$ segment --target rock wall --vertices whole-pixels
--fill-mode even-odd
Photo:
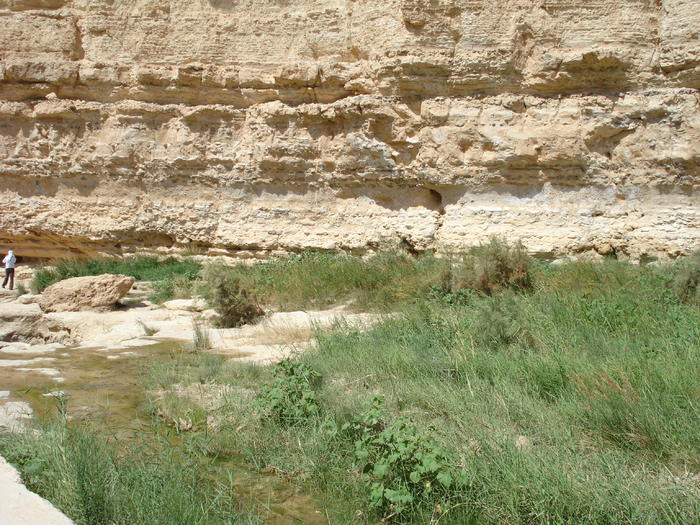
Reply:
[[[20,256],[45,257],[74,254],[187,251],[252,257],[307,248],[365,251],[400,244],[411,250],[455,251],[496,234],[523,241],[530,251],[544,255],[597,252],[638,259],[683,254],[700,245],[700,3],[695,0],[0,0],[0,245],[12,245]]]

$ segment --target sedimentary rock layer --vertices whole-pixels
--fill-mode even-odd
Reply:
[[[197,250],[212,254],[257,255],[310,248],[363,251],[400,244],[411,250],[457,251],[494,234],[522,240],[531,251],[547,255],[593,252],[640,258],[684,254],[700,244],[700,8],[696,0],[299,0],[0,0],[0,205],[0,240],[26,256]]]

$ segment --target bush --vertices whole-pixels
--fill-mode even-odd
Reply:
[[[488,243],[473,247],[463,256],[460,262],[452,266],[446,276],[446,291],[454,294],[463,289],[471,289],[485,294],[490,295],[503,289],[528,290],[532,289],[532,278],[531,273],[533,261],[521,243],[510,245],[506,241],[493,236]]]
[[[369,507],[378,511],[384,516],[383,521],[405,514],[410,514],[411,509],[430,507],[434,513],[440,514],[446,503],[456,494],[457,476],[449,462],[446,453],[429,435],[418,430],[416,426],[403,417],[387,426],[382,419],[382,406],[385,400],[380,396],[374,396],[370,408],[354,423],[346,424],[343,428],[355,436],[355,459],[361,471],[367,475]]]
[[[315,391],[320,379],[320,375],[304,363],[292,361],[288,359],[282,361],[275,366],[274,373],[274,380],[264,386],[263,393],[258,399],[258,404],[263,410],[263,418],[273,420],[286,425],[297,425],[306,423],[309,419],[318,415],[320,410]]]
[[[672,282],[672,288],[678,296],[681,301],[688,304],[693,304],[700,305],[700,250],[681,263],[680,269],[675,276]]]
[[[220,315],[217,321],[218,326],[225,328],[237,327],[254,321],[264,315],[264,311],[260,306],[254,294],[244,285],[243,278],[223,265],[215,264],[206,268],[204,272],[205,288],[205,295],[208,302]]]
[[[483,348],[496,350],[518,344],[525,346],[534,346],[534,339],[523,318],[522,305],[517,302],[513,294],[509,293],[492,298],[486,298],[481,302],[475,305],[474,316],[474,341]]]

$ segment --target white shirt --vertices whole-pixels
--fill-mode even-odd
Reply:
[[[5,268],[8,269],[14,269],[15,267],[16,261],[16,257],[13,255],[9,255],[9,254],[1,261],[5,264]]]

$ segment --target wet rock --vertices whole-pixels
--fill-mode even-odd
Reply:
[[[104,274],[97,276],[76,277],[57,282],[45,289],[38,303],[44,312],[71,312],[97,310],[105,310],[114,306],[122,297],[128,293],[134,282],[134,278],[123,275]]]

